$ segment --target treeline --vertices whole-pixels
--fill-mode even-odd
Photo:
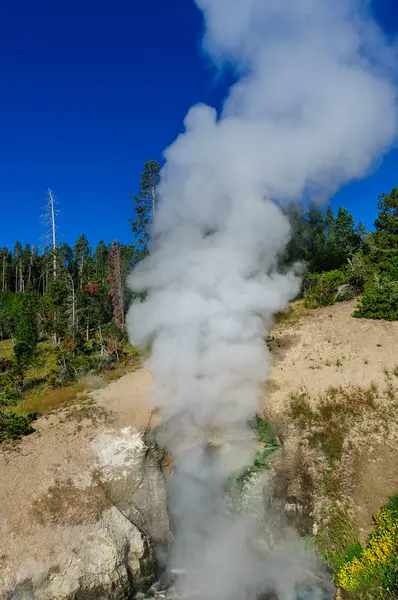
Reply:
[[[1,283],[0,306],[0,340],[13,337],[22,297],[26,294],[36,297],[37,316],[31,316],[38,319],[40,333],[59,341],[66,333],[81,334],[88,340],[95,330],[114,319],[117,324],[123,324],[125,308],[129,300],[129,294],[126,284],[126,278],[131,268],[134,246],[122,245],[115,242],[111,245],[101,240],[93,252],[86,237],[83,233],[72,247],[64,243],[54,251],[50,249],[40,253],[37,248],[27,245],[23,248],[17,241],[12,252],[4,247],[0,251],[0,277]]]
[[[72,383],[88,373],[98,374],[115,367],[122,361],[137,361],[137,351],[129,345],[125,328],[125,315],[133,296],[127,285],[127,277],[133,266],[149,252],[149,232],[155,201],[160,164],[150,160],[145,166],[138,195],[132,196],[135,210],[131,220],[132,232],[132,243],[128,245],[100,242],[92,249],[85,234],[81,235],[73,246],[57,243],[55,197],[49,189],[47,222],[50,226],[48,244],[41,253],[38,248],[16,242],[13,249],[0,248],[0,442],[9,438],[15,439],[32,431],[32,422],[37,416],[37,412],[20,414],[19,403],[26,400],[29,394]]]
[[[107,324],[114,323],[121,331],[124,326],[124,316],[132,295],[126,284],[126,278],[132,267],[150,252],[150,227],[153,213],[156,209],[156,188],[159,178],[160,163],[148,161],[142,174],[140,194],[133,196],[135,211],[134,218],[130,219],[132,228],[132,243],[128,245],[101,242],[92,250],[85,234],[81,235],[73,246],[64,243],[57,247],[48,247],[41,254],[38,248],[16,242],[12,251],[6,248],[0,249],[0,340],[13,337],[22,293],[29,292],[37,297],[37,317],[40,336],[51,338],[57,343],[66,336],[84,337],[87,341]],[[372,232],[367,232],[361,223],[356,224],[352,215],[342,206],[335,215],[330,207],[325,211],[317,206],[304,210],[300,205],[287,210],[292,229],[292,237],[281,260],[281,266],[298,262],[304,265],[307,273],[303,279],[302,296],[310,306],[323,306],[340,299],[362,296],[355,316],[392,319],[398,318],[397,288],[398,274],[398,188],[394,188],[391,193],[380,195],[378,203],[378,215]]]
[[[372,232],[367,232],[361,223],[356,224],[351,214],[344,208],[339,208],[335,216],[329,207],[325,213],[318,208],[313,208],[306,212],[299,208],[289,209],[288,214],[292,229],[292,238],[281,262],[287,264],[301,262],[306,265],[307,272],[303,279],[301,295],[309,307],[327,306],[337,301],[359,297],[358,304],[353,316],[377,319],[398,320],[398,188],[395,187],[390,193],[380,195],[378,201],[378,215]]]
[[[23,295],[27,293],[36,298],[35,307],[37,314],[32,314],[32,320],[37,321],[40,336],[54,339],[55,344],[68,337],[89,339],[98,334],[105,325],[114,324],[122,333],[124,329],[124,315],[133,295],[126,284],[127,275],[135,264],[148,254],[150,243],[150,227],[156,204],[156,187],[159,181],[160,163],[152,160],[145,163],[138,195],[132,195],[134,215],[130,220],[132,231],[132,244],[106,243],[102,240],[92,249],[85,234],[80,235],[73,247],[66,243],[56,245],[56,229],[53,193],[49,189],[49,206],[50,238],[47,247],[40,253],[37,246],[23,245],[17,240],[13,249],[0,248],[0,340],[13,337]]]

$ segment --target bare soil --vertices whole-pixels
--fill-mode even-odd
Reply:
[[[264,416],[274,423],[282,438],[284,451],[276,460],[276,468],[287,481],[280,482],[285,494],[304,497],[312,494],[313,503],[321,502],[319,482],[324,482],[328,464],[319,451],[309,448],[308,440],[303,440],[303,433],[292,418],[290,410],[291,396],[304,391],[312,410],[317,411],[329,396],[330,424],[323,420],[324,431],[316,435],[329,436],[326,442],[333,445],[344,426],[344,418],[350,424],[344,440],[340,465],[336,464],[335,473],[328,483],[329,503],[335,502],[334,496],[345,501],[350,510],[352,521],[360,540],[364,542],[372,527],[372,518],[378,508],[387,501],[390,495],[398,492],[398,323],[352,318],[355,302],[345,302],[310,312],[293,324],[283,321],[275,327],[269,344],[272,364],[269,382],[265,385],[263,411]],[[340,409],[339,415],[333,412],[333,405],[338,406],[333,396],[340,387],[354,407],[356,394],[359,400],[366,391],[374,390],[376,398],[376,407],[363,410],[358,418],[352,418],[349,408],[346,414]],[[303,484],[303,468],[308,471]]]
[[[324,308],[311,311],[298,322],[290,326],[283,323],[272,331],[274,339],[270,344],[272,364],[271,374],[265,395],[265,407],[272,415],[285,411],[290,392],[305,387],[312,396],[317,396],[332,386],[357,386],[369,387],[371,383],[382,384],[385,379],[385,370],[392,371],[398,364],[398,322],[379,321],[352,318],[355,302],[343,302]]]

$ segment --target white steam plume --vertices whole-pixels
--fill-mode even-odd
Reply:
[[[395,141],[397,130],[396,89],[390,73],[395,54],[370,16],[367,1],[353,0],[195,0],[205,19],[204,47],[219,67],[228,62],[236,69],[238,81],[231,89],[219,118],[212,107],[200,105],[191,109],[185,120],[185,131],[166,152],[159,191],[159,204],[154,224],[152,254],[134,271],[130,282],[135,291],[148,290],[147,300],[130,308],[128,323],[131,340],[144,345],[152,341],[152,353],[149,362],[156,384],[156,403],[163,408],[165,417],[165,441],[177,462],[171,506],[176,527],[172,564],[187,571],[184,592],[197,591],[204,599],[243,600],[272,585],[282,600],[295,599],[294,590],[302,575],[298,553],[272,554],[264,563],[248,546],[253,535],[252,522],[226,514],[222,500],[222,487],[228,472],[246,462],[253,448],[245,435],[247,419],[257,410],[268,362],[264,338],[276,311],[283,309],[299,288],[294,274],[277,274],[277,256],[289,240],[289,226],[277,203],[299,200],[304,197],[327,197],[346,181],[363,176]],[[223,452],[208,456],[203,443],[210,428],[224,432]]]

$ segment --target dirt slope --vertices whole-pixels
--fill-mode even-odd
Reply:
[[[352,385],[368,386],[373,382],[381,385],[385,378],[385,369],[390,371],[398,365],[398,322],[391,322],[352,318],[355,302],[344,302],[325,308],[311,311],[296,324],[277,326],[273,332],[274,340],[270,343],[272,362],[271,376],[266,392],[265,401],[266,409],[273,413],[278,413],[286,408],[286,403],[290,393],[304,386],[313,396],[321,393],[331,386]]]
[[[359,537],[363,542],[372,528],[372,517],[391,494],[398,492],[398,323],[352,318],[355,302],[347,302],[310,312],[298,322],[290,325],[283,322],[274,329],[270,345],[272,366],[269,381],[265,387],[263,410],[265,417],[271,420],[283,433],[286,465],[278,465],[282,472],[290,470],[289,477],[297,476],[305,461],[315,483],[314,498],[321,503],[321,490],[327,470],[333,462],[319,461],[319,452],[310,449],[303,433],[289,415],[291,394],[306,390],[306,397],[314,410],[321,406],[321,397],[330,394],[329,433],[327,418],[323,423],[323,441],[331,445],[337,441],[346,418],[350,423],[342,448],[342,455],[332,470],[339,480],[334,483],[335,489],[324,492],[332,505],[334,493],[345,501]],[[353,416],[351,407],[345,415],[333,413],[334,393],[339,388],[343,388],[355,408],[361,397],[358,387],[375,397],[375,408],[362,410],[358,417]],[[315,434],[320,440],[319,427]],[[301,496],[305,495],[305,490],[301,489]],[[306,481],[303,486],[311,487]]]

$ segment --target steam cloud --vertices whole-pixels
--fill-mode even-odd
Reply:
[[[227,473],[247,462],[253,449],[245,424],[258,408],[262,385],[267,376],[268,355],[264,339],[274,316],[297,293],[299,282],[293,273],[277,273],[277,257],[289,240],[289,225],[279,205],[304,198],[326,198],[345,182],[363,176],[395,141],[397,130],[396,90],[391,72],[395,56],[369,12],[368,2],[357,0],[195,0],[205,20],[204,48],[220,69],[227,63],[235,69],[238,81],[231,88],[220,116],[209,105],[194,106],[185,118],[185,131],[166,151],[153,230],[152,254],[131,274],[132,289],[149,292],[145,302],[133,305],[127,318],[131,340],[142,345],[152,342],[152,353],[148,365],[154,376],[156,401],[165,414],[164,440],[177,462],[170,505],[177,528],[171,565],[187,571],[180,584],[184,593],[219,600],[244,600],[272,587],[282,600],[296,598],[295,586],[303,577],[302,565],[311,570],[310,558],[302,558],[296,541],[285,541],[283,554],[268,553],[266,560],[249,546],[259,526],[249,519],[227,513],[221,497]],[[209,432],[222,432],[221,450],[209,456],[204,443]]]

